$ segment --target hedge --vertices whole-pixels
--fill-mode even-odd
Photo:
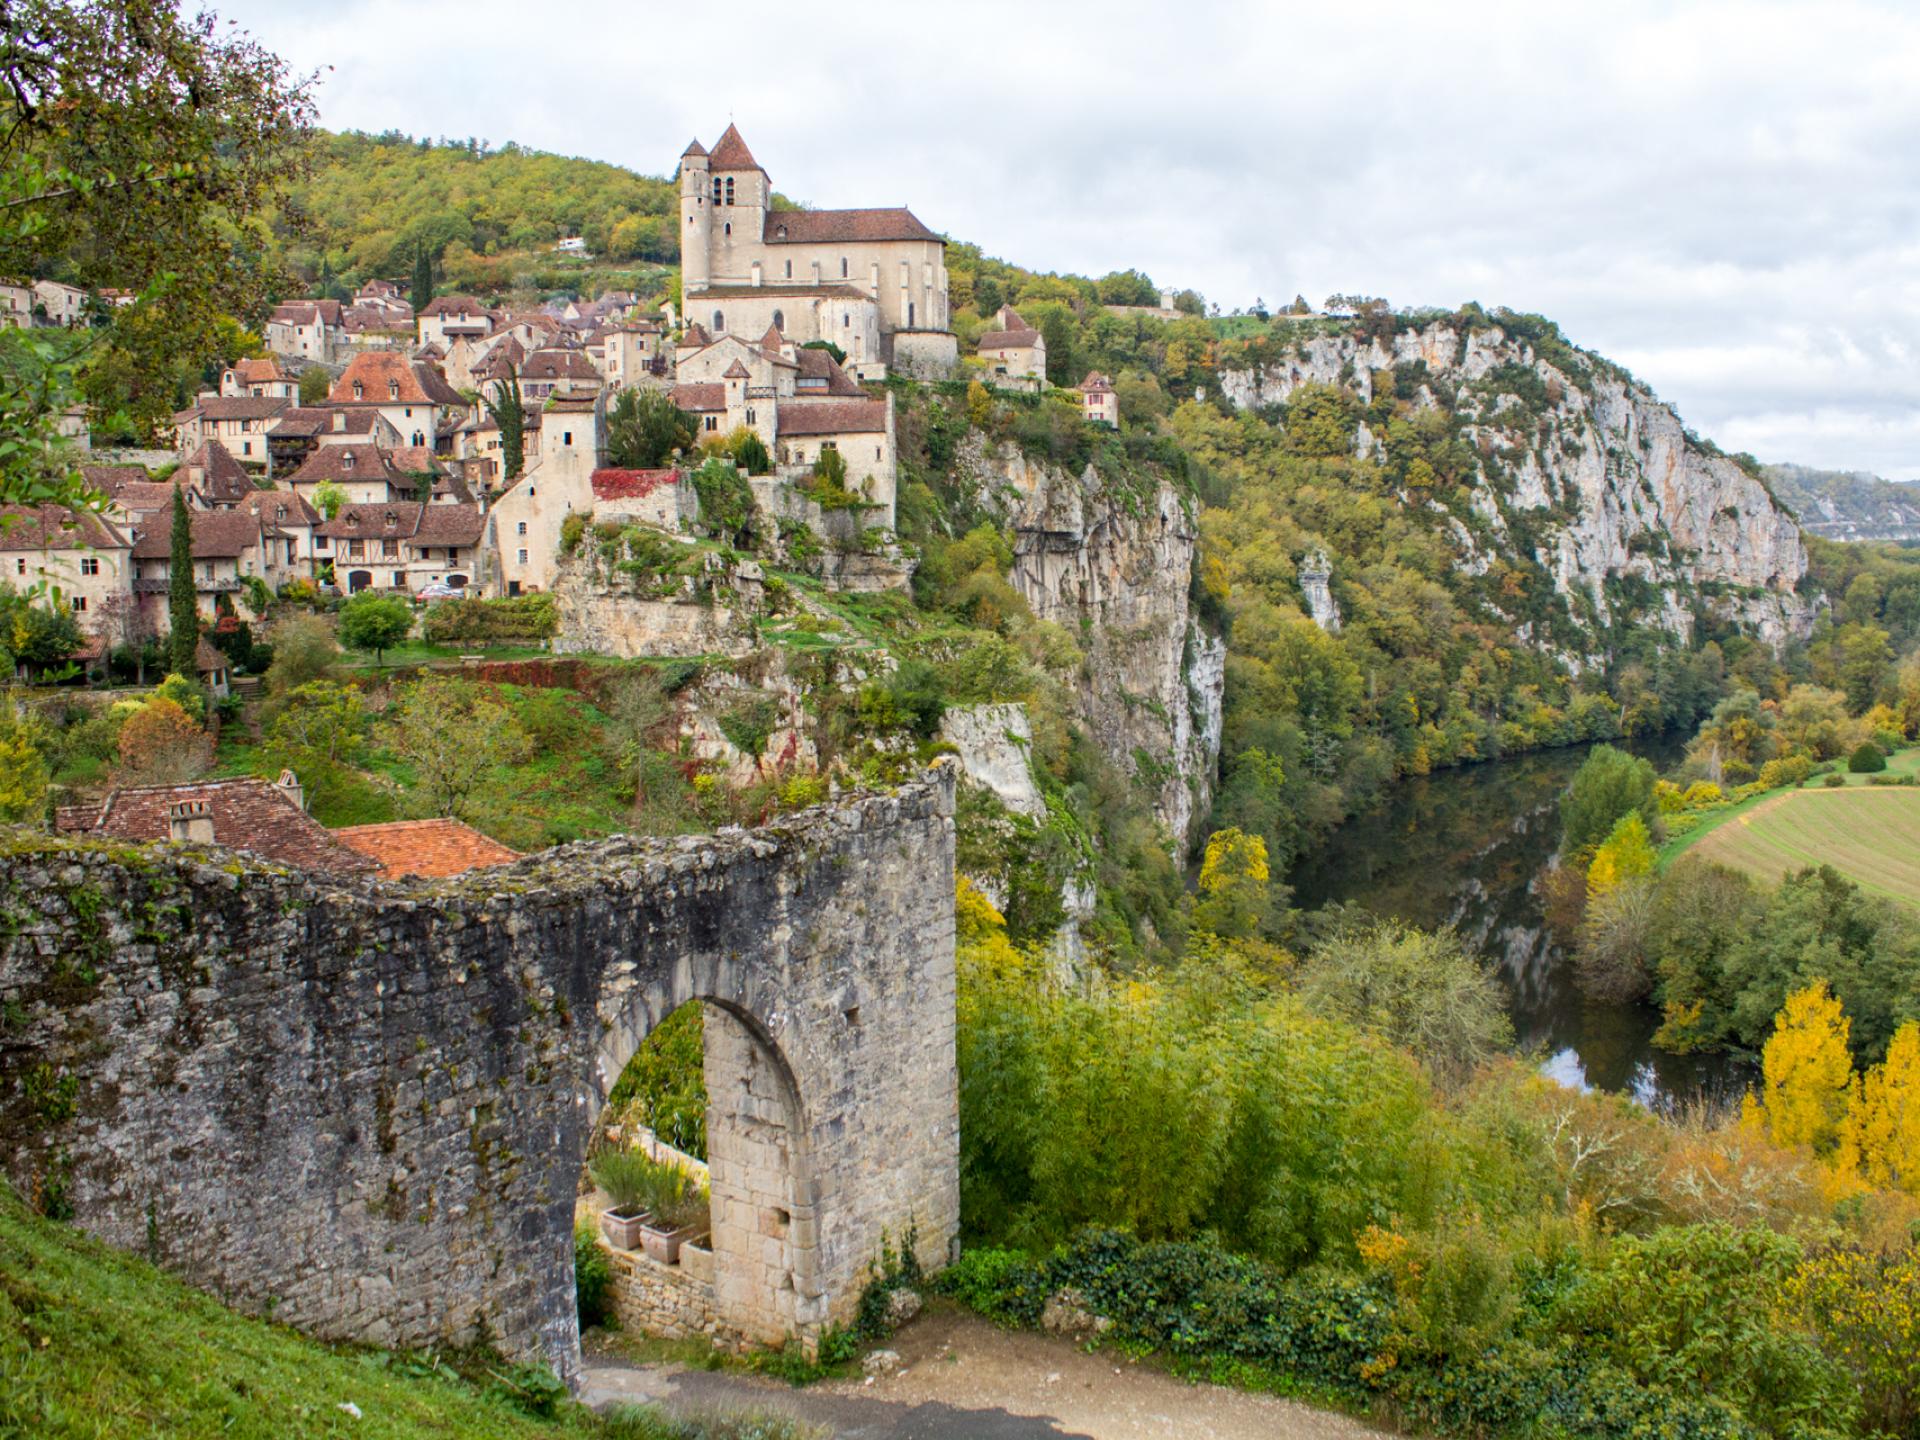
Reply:
[[[551,638],[558,629],[557,611],[551,594],[539,594],[493,599],[450,599],[434,604],[427,612],[423,628],[427,641],[438,644],[458,644],[485,641],[530,641]]]

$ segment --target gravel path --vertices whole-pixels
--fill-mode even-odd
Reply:
[[[800,1390],[753,1375],[628,1363],[608,1355],[589,1355],[583,1399],[596,1407],[626,1401],[657,1402],[669,1409],[750,1409],[783,1411],[828,1427],[845,1440],[1134,1440],[1178,1436],[1185,1440],[1378,1440],[1379,1433],[1356,1421],[1279,1398],[1210,1385],[1192,1385],[1153,1367],[1107,1353],[1089,1354],[1067,1339],[1004,1331],[962,1312],[940,1306],[903,1329],[890,1344],[900,1357],[900,1368],[884,1377],[823,1382]]]

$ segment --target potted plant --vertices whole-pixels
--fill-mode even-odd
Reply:
[[[609,1204],[600,1217],[602,1230],[611,1246],[624,1250],[632,1250],[642,1244],[643,1226],[649,1217],[646,1202],[654,1183],[654,1162],[641,1151],[620,1147],[609,1147],[598,1152],[589,1161],[589,1172],[595,1184],[609,1196]]]
[[[693,1176],[673,1165],[649,1160],[653,1172],[646,1200],[650,1216],[641,1224],[641,1242],[646,1255],[662,1264],[677,1265],[682,1245],[706,1231],[709,1225],[709,1199],[707,1189]]]

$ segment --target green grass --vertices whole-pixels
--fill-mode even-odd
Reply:
[[[1920,907],[1920,790],[1908,788],[1816,787],[1768,795],[1716,826],[1689,848],[1702,858],[1752,873],[1769,881],[1812,865],[1829,864],[1868,892]]]
[[[419,640],[409,640],[382,653],[378,666],[372,653],[347,651],[342,662],[343,668],[369,670],[435,664],[458,663],[465,654],[481,655],[486,661],[515,661],[553,657],[551,650],[539,645],[438,645]]]
[[[31,1214],[13,1193],[0,1186],[0,1434],[59,1440],[100,1437],[354,1437],[358,1440],[518,1440],[522,1437],[640,1437],[678,1433],[651,1419],[602,1420],[567,1401],[544,1420],[523,1412],[502,1390],[491,1394],[455,1373],[443,1360],[319,1344],[281,1326],[245,1318],[144,1263]],[[360,1408],[358,1420],[338,1408],[344,1402]]]
[[[1800,790],[1837,789],[1825,785],[1826,775],[1816,775],[1794,790],[1774,790],[1759,794],[1707,816],[1697,827],[1666,842],[1657,854],[1657,869],[1664,870],[1682,854],[1725,825],[1786,794],[1796,793]],[[1889,756],[1885,775],[1920,775],[1920,745],[1896,752]],[[1830,763],[1848,787],[1872,788],[1867,774],[1854,774],[1847,771],[1845,756]]]

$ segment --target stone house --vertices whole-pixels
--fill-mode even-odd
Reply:
[[[222,371],[218,393],[223,396],[277,397],[293,401],[298,399],[298,378],[283,369],[276,357],[238,360]]]
[[[896,519],[896,452],[893,395],[889,393],[880,398],[841,399],[831,398],[781,403],[777,413],[778,437],[774,457],[785,478],[796,479],[811,469],[824,451],[837,450],[845,466],[847,488],[866,497],[873,507],[861,514],[862,525],[893,527]]]
[[[100,515],[53,505],[34,507],[0,506],[0,580],[18,590],[41,583],[54,586],[85,632],[96,633],[109,609],[108,598],[130,592],[132,540],[112,520]]]
[[[458,338],[476,339],[491,335],[496,328],[498,316],[472,296],[450,295],[435,298],[415,317],[417,342],[421,345],[436,343],[446,350]]]
[[[231,509],[242,503],[256,489],[252,476],[218,440],[210,440],[184,459],[176,473],[178,479],[202,499],[208,509]]]
[[[325,541],[332,552],[335,582],[351,594],[371,588],[409,593],[437,580],[460,590],[473,582],[486,518],[477,505],[435,505],[401,500],[383,504],[351,504],[316,529],[316,542]]]
[[[307,457],[298,470],[283,480],[286,487],[310,505],[318,506],[318,492],[328,484],[339,487],[349,504],[379,504],[394,500],[415,500],[420,480],[400,467],[395,458],[401,452],[363,443],[321,444]]]
[[[377,873],[379,863],[344,843],[310,816],[305,809],[302,787],[291,771],[283,771],[277,783],[254,777],[206,780],[186,784],[115,788],[102,802],[58,808],[55,823],[58,833],[142,843],[165,840],[181,843],[217,844],[302,870],[339,875]]]
[[[651,382],[663,383],[669,369],[662,331],[659,326],[647,320],[613,324],[602,337],[602,368],[607,384],[614,388]]]
[[[542,454],[537,464],[531,461],[525,475],[497,498],[487,515],[486,546],[490,559],[491,590],[497,595],[516,595],[552,589],[563,524],[568,514],[593,510],[592,474],[601,467],[602,417],[598,400],[562,397],[553,401],[543,414]]]
[[[606,468],[594,470],[590,478],[592,510],[596,520],[631,521],[674,532],[684,531],[698,517],[698,501],[692,486],[685,483],[684,472],[671,468],[651,470]]]
[[[519,369],[522,396],[529,401],[539,401],[561,389],[576,394],[596,394],[604,384],[603,378],[584,349],[565,349],[549,348],[533,352]]]
[[[185,457],[211,441],[218,441],[243,464],[266,470],[270,463],[269,431],[293,402],[280,396],[226,396],[208,393],[198,397],[194,406],[176,413],[173,418],[176,449]]]
[[[1011,306],[1003,306],[996,314],[996,328],[983,333],[975,351],[987,369],[989,382],[1004,388],[1038,391],[1046,384],[1046,349],[1044,336]]]
[[[1116,392],[1107,377],[1098,371],[1090,373],[1078,388],[1082,401],[1084,418],[1089,422],[1117,429],[1119,424],[1119,413]]]
[[[955,357],[950,322],[944,240],[907,209],[773,210],[771,181],[731,124],[710,153],[695,140],[681,156],[679,173],[683,299],[687,317],[710,325],[714,334],[729,330],[760,334],[771,324],[802,342],[819,339],[841,343],[858,375],[879,379],[889,364],[929,375],[951,370]]]
[[[341,341],[342,308],[339,302],[330,300],[302,300],[280,303],[271,313],[263,329],[265,347],[279,355],[322,363],[331,361]]]
[[[188,512],[198,613],[206,620],[216,619],[223,601],[244,618],[255,618],[247,600],[246,577],[257,577],[273,589],[291,577],[279,563],[280,552],[269,551],[258,512],[244,508],[224,511],[196,510]],[[161,630],[167,625],[174,515],[170,510],[158,513],[137,532],[132,548],[133,589],[149,621]]]
[[[459,419],[466,411],[466,400],[430,365],[390,352],[368,352],[355,356],[331,390],[328,406],[376,412],[397,430],[403,444],[436,446],[441,429]]]
[[[0,328],[30,328],[33,322],[34,291],[30,285],[8,281],[0,281]]]
[[[278,489],[254,490],[240,508],[253,512],[259,518],[266,566],[279,574],[281,585],[291,578],[313,578],[317,575],[315,533],[323,521],[321,515],[296,492],[290,489]]]
[[[44,324],[65,327],[77,326],[85,322],[89,292],[82,288],[50,280],[38,280],[33,283],[33,312]]]

